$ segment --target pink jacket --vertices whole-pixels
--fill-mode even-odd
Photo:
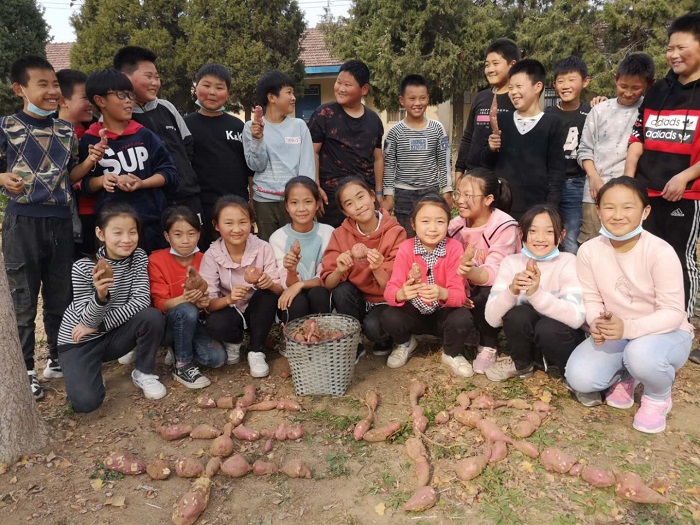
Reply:
[[[269,243],[261,240],[256,236],[252,234],[248,237],[240,266],[231,259],[224,241],[221,238],[213,242],[202,258],[200,273],[209,285],[208,290],[210,299],[224,297],[230,294],[233,286],[240,285],[248,287],[249,291],[245,297],[233,304],[239,311],[244,312],[254,291],[253,287],[244,280],[244,271],[246,267],[253,266],[260,268],[277,284],[281,284],[273,250]]]
[[[448,290],[448,300],[440,305],[446,307],[460,307],[464,305],[466,298],[464,279],[457,272],[463,252],[461,243],[448,237],[445,257],[441,257],[433,269],[435,284]],[[396,294],[408,279],[408,273],[413,263],[417,263],[422,269],[422,282],[427,284],[427,264],[420,255],[414,254],[414,239],[408,239],[400,244],[394,263],[393,272],[384,292],[384,298],[390,306],[401,306],[405,304],[396,300]]]

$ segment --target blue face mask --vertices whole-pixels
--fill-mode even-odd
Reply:
[[[642,223],[644,219],[643,216],[637,228],[628,233],[621,236],[616,236],[607,230],[603,224],[598,232],[604,236],[611,240],[618,241],[625,241],[630,239],[642,233],[643,229]]]
[[[213,112],[221,112],[225,111],[225,106],[221,106],[221,107],[215,110],[211,110],[203,107],[199,100],[196,100],[195,103],[198,107],[202,108],[206,111]]]
[[[171,254],[178,257],[189,257],[195,254],[201,250],[197,247],[195,247],[193,251],[187,255],[183,255],[178,252],[171,246],[170,250],[170,254]]]
[[[522,253],[528,257],[535,260],[539,262],[546,261],[552,259],[556,257],[560,254],[559,248],[557,247],[551,252],[544,256],[537,256],[531,253],[529,249],[523,243],[522,249]]]
[[[43,117],[47,117],[53,115],[58,110],[45,110],[33,104],[30,100],[23,88],[21,88],[26,98],[27,102],[27,111],[39,116]]]

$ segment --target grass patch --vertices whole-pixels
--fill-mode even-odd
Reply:
[[[95,472],[89,476],[89,479],[100,479],[104,482],[117,481],[123,479],[124,475],[116,471],[110,470],[106,468],[102,462],[98,462],[96,465],[96,472]]]
[[[333,478],[341,476],[347,476],[350,472],[350,471],[346,464],[348,460],[347,454],[340,452],[334,452],[326,456],[327,470],[323,478]]]

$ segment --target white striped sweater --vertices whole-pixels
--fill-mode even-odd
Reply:
[[[82,337],[81,344],[100,337],[130,320],[136,313],[150,306],[151,302],[148,274],[148,257],[142,249],[138,248],[131,256],[118,260],[107,259],[114,271],[114,283],[110,289],[107,302],[103,304],[98,301],[92,277],[96,261],[88,258],[80,259],[73,264],[72,273],[73,300],[64,313],[58,336],[58,345],[76,344],[71,335],[73,328],[80,323],[90,328],[97,328],[98,332]],[[97,254],[97,258],[106,258],[102,247]]]

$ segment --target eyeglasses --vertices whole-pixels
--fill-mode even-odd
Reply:
[[[485,195],[481,194],[461,194],[460,192],[456,191],[453,194],[454,198],[457,199],[463,198],[468,201],[472,200],[477,197],[482,197]]]
[[[108,95],[112,94],[116,96],[119,100],[124,100],[128,99],[133,101],[136,97],[135,93],[130,91],[108,91],[107,94]]]

